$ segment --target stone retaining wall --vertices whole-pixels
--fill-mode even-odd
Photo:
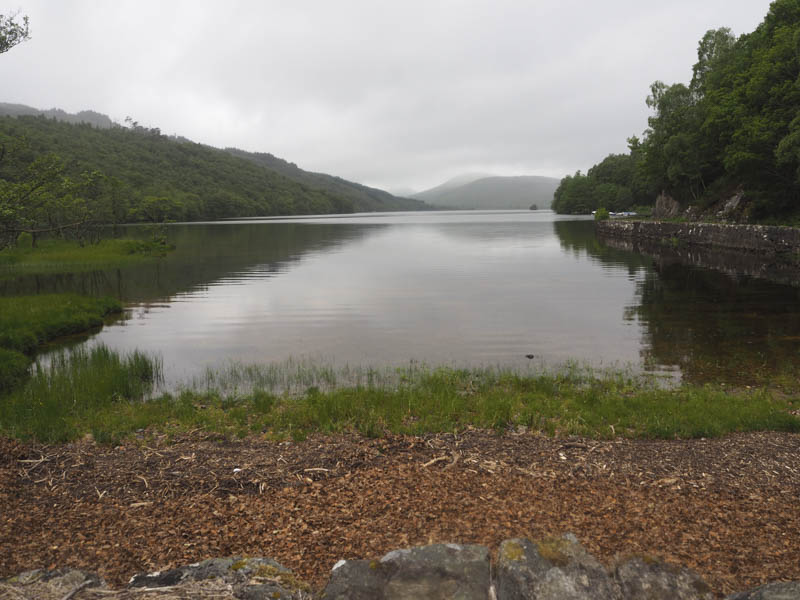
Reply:
[[[125,590],[109,591],[98,577],[78,570],[30,571],[0,582],[0,598],[36,598],[42,600],[81,600],[105,598],[113,600],[203,598],[255,600],[446,600],[710,600],[715,596],[698,575],[687,569],[642,556],[628,559],[606,568],[584,549],[573,534],[533,542],[523,539],[506,540],[500,547],[496,563],[492,566],[488,548],[477,545],[441,544],[394,551],[377,560],[348,560],[337,563],[324,590],[316,595],[289,570],[269,558],[238,558],[212,559],[177,569],[134,576]],[[771,584],[730,596],[727,600],[800,600],[800,582]]]
[[[795,260],[800,259],[800,228],[754,225],[706,223],[680,223],[653,221],[608,220],[596,222],[597,234],[634,240],[677,245],[683,244],[756,253],[767,256],[784,255]]]
[[[688,223],[626,221],[601,221],[596,224],[597,237],[611,247],[654,257],[662,266],[674,263],[679,263],[717,270],[734,277],[744,275],[787,285],[800,286],[800,229],[785,227]]]

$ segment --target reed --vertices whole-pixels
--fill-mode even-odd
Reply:
[[[162,379],[162,364],[160,359],[137,352],[122,355],[103,346],[98,346],[91,349],[80,347],[53,355],[46,366],[37,363],[30,377],[25,384],[5,396],[0,403],[0,430],[13,437],[63,443],[91,432],[100,441],[110,441],[113,431],[104,420],[104,416],[114,411],[116,407],[124,406],[126,411],[133,411],[147,400],[154,388]]]
[[[53,442],[92,434],[97,441],[116,442],[141,429],[174,433],[200,429],[230,437],[257,434],[280,439],[301,439],[313,433],[355,432],[369,437],[393,433],[416,434],[458,431],[473,427],[503,431],[520,428],[553,436],[583,436],[593,438],[690,438],[719,436],[738,431],[800,431],[800,420],[792,414],[800,405],[800,398],[770,392],[767,388],[734,390],[707,385],[670,387],[623,369],[598,371],[572,364],[560,368],[518,373],[500,369],[431,368],[416,364],[404,369],[383,370],[323,367],[294,362],[282,367],[233,365],[221,371],[211,371],[179,392],[154,395],[161,376],[161,361],[138,353],[123,356],[104,348],[64,352],[46,368],[38,367],[28,383],[8,396],[0,413],[0,430],[7,435]],[[301,390],[301,382],[313,384]]]

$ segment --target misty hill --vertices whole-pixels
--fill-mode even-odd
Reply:
[[[101,128],[109,128],[116,125],[108,116],[91,110],[86,110],[75,113],[69,113],[61,109],[55,108],[43,110],[20,104],[4,103],[0,102],[0,116],[43,116],[65,122],[77,124],[86,123]]]
[[[450,179],[439,185],[424,191],[411,194],[411,197],[422,199],[427,197],[432,198],[438,197],[450,191],[483,178],[493,177],[491,174],[483,173],[472,173],[468,174],[462,174]]]
[[[447,182],[439,186],[414,195],[415,198],[435,206],[446,208],[475,209],[527,209],[534,204],[541,208],[549,208],[559,183],[559,179],[540,176],[481,176],[465,175]]]
[[[13,180],[24,177],[24,162],[47,153],[54,153],[66,161],[74,176],[84,171],[98,171],[105,175],[113,192],[120,220],[128,219],[147,196],[170,198],[169,217],[176,220],[198,220],[268,215],[319,214],[405,210],[426,208],[421,201],[396,198],[387,193],[326,175],[308,173],[276,157],[237,152],[245,156],[188,141],[184,138],[163,136],[160,131],[137,126],[130,128],[114,124],[110,127],[98,127],[86,122],[75,124],[60,118],[69,113],[57,110],[37,112],[38,116],[0,116],[0,143],[5,145],[7,153],[0,167],[0,178]],[[7,111],[25,111],[20,105],[3,105]]]
[[[234,148],[226,148],[225,151],[233,155],[247,160],[281,174],[299,183],[351,199],[356,205],[366,207],[375,206],[371,210],[423,210],[428,208],[423,201],[397,197],[385,191],[345,180],[339,177],[326,174],[307,171],[301,169],[295,164],[274,156],[268,153],[253,153]]]

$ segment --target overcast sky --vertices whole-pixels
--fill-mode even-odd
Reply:
[[[624,152],[627,138],[646,129],[646,97],[652,80],[689,82],[698,42],[707,29],[728,26],[737,34],[752,32],[768,11],[770,0],[395,0],[257,0],[243,1],[0,0],[0,14],[19,12],[30,17],[32,39],[0,56],[0,101],[69,110],[95,109],[121,122],[128,114],[141,124],[210,144],[272,153],[306,168],[389,189],[430,187],[464,172],[561,176],[579,169],[585,170],[611,152]]]

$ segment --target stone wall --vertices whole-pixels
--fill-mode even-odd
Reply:
[[[773,226],[710,223],[681,223],[654,221],[608,220],[596,222],[596,229],[599,235],[669,245],[687,245],[754,253],[764,256],[780,256],[792,261],[800,261],[800,228]]]
[[[788,285],[800,286],[800,230],[794,228],[745,225],[645,222],[627,221],[603,221],[596,224],[598,238],[611,247],[654,257],[661,266],[675,263],[686,264],[721,271],[733,277],[743,275]]]
[[[238,558],[212,559],[177,569],[133,576],[127,589],[112,591],[96,576],[78,570],[30,571],[0,582],[0,598],[36,598],[41,600],[134,599],[164,600],[186,598],[258,600],[446,600],[711,600],[715,596],[698,575],[687,569],[644,556],[633,557],[606,568],[586,551],[572,534],[542,540],[510,539],[501,544],[496,562],[492,566],[488,548],[477,545],[442,544],[392,551],[379,560],[343,560],[335,565],[326,588],[316,595],[287,569],[269,558]],[[728,600],[800,600],[800,582],[784,583],[777,582],[729,596]]]

